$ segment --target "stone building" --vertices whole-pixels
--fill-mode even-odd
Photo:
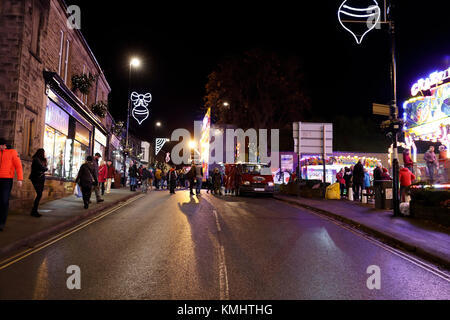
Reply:
[[[9,141],[12,147],[18,151],[23,162],[25,182],[23,190],[13,189],[11,207],[28,206],[34,197],[34,191],[28,177],[31,165],[31,156],[40,148],[44,148],[49,161],[49,171],[43,201],[60,197],[73,193],[73,181],[86,156],[98,152],[107,156],[111,153],[109,142],[114,139],[110,131],[114,121],[108,113],[102,114],[101,102],[107,103],[110,88],[100,66],[80,30],[68,27],[68,16],[66,3],[62,0],[0,0],[0,135]],[[77,90],[76,84],[91,84],[90,90]],[[83,80],[82,75],[90,75],[95,76],[89,81]],[[76,81],[76,76],[83,81]]]

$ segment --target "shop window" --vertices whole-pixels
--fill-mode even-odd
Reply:
[[[46,152],[49,168],[48,174],[52,175],[51,176],[63,178],[65,175],[64,167],[65,165],[65,158],[66,144],[67,136],[48,126],[46,126],[45,129],[44,144],[44,148]]]
[[[88,156],[88,147],[82,144],[77,141],[74,141],[73,147],[72,166],[72,177],[75,179],[81,166],[85,161],[87,156]]]

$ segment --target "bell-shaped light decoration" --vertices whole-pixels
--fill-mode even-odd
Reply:
[[[133,103],[134,107],[132,111],[132,115],[135,120],[141,125],[149,116],[149,111],[147,107],[152,100],[152,97],[150,93],[145,94],[139,94],[135,92],[133,92],[131,96],[131,100]]]
[[[338,19],[343,28],[352,34],[358,44],[362,44],[361,43],[367,33],[371,31],[377,26],[380,21],[381,15],[381,10],[376,0],[346,0],[341,5],[338,11]]]

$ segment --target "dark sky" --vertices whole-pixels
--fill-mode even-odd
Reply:
[[[128,65],[130,56],[137,56],[144,60],[143,66],[132,74],[132,90],[152,93],[151,116],[137,131],[142,138],[154,138],[154,123],[158,120],[164,124],[164,129],[155,135],[167,137],[173,129],[182,127],[191,128],[193,119],[200,119],[207,76],[224,57],[256,47],[298,55],[304,61],[309,93],[312,98],[314,114],[318,117],[331,120],[336,115],[371,117],[371,102],[390,103],[390,80],[389,76],[390,44],[387,32],[378,29],[368,34],[361,45],[357,45],[351,35],[341,27],[337,19],[337,10],[343,1],[213,1],[167,2],[158,4],[154,1],[138,1],[66,0],[67,5],[76,4],[82,8],[82,31],[105,73],[112,88],[112,114],[117,120],[126,118],[128,82]],[[444,1],[433,0],[419,1],[398,1],[396,12],[398,63],[398,85],[400,106],[408,96],[411,85],[419,78],[428,76],[431,72],[448,68],[450,64],[450,25]],[[138,129],[137,123],[133,121],[133,129]]]

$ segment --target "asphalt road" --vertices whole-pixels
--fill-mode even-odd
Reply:
[[[186,190],[172,196],[163,190],[139,199],[61,240],[15,263],[0,271],[0,299],[251,299],[450,299],[450,283],[437,275],[332,222],[305,210],[268,198],[245,198],[204,196],[191,198]],[[72,265],[79,266],[81,271],[81,290],[69,290],[66,285],[68,275],[65,270]],[[369,290],[367,286],[367,268],[372,265],[379,266],[381,273],[381,290]]]

